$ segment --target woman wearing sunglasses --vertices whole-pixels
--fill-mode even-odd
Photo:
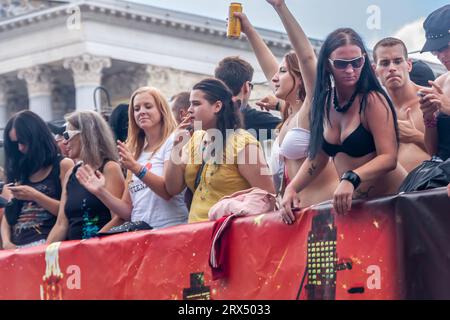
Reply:
[[[286,189],[283,199],[284,213],[282,217],[287,224],[295,221],[290,206],[299,206],[296,194],[310,184],[323,169],[328,162],[329,156],[333,159],[340,182],[333,195],[333,206],[337,213],[342,214],[351,209],[352,198],[366,199],[395,193],[405,177],[406,171],[397,163],[398,137],[396,115],[391,102],[379,83],[370,65],[366,50],[359,35],[351,29],[343,28],[335,31],[328,36],[323,45],[319,54],[315,88],[312,105],[311,130],[311,139],[308,158],[304,163],[295,177]]]
[[[296,174],[307,156],[310,137],[310,129],[309,116],[311,104],[310,100],[312,96],[315,77],[316,59],[314,51],[305,34],[282,0],[278,1],[267,0],[276,8],[283,8],[280,17],[288,32],[289,37],[296,51],[286,54],[280,64],[249,21],[246,15],[242,13],[234,13],[242,21],[242,30],[246,35],[264,72],[267,79],[271,81],[277,98],[286,102],[285,107],[282,111],[283,122],[277,128],[281,131],[272,145],[271,166],[272,171],[275,175],[273,181],[279,181],[277,174],[279,172],[284,175],[283,186],[278,183],[277,190],[282,190]],[[299,196],[303,199],[302,206],[307,206],[321,202],[330,198],[337,185],[338,180],[331,161],[313,182],[301,191]]]
[[[27,110],[14,114],[6,125],[4,133],[5,165],[7,184],[3,188],[2,196],[10,200],[5,211],[7,212],[1,224],[1,233],[4,249],[10,249],[33,246],[45,243],[46,239],[55,223],[60,205],[61,192],[64,178],[67,172],[73,167],[73,163],[70,159],[64,158],[60,155],[55,140],[45,122],[33,112]]]
[[[68,156],[78,164],[67,173],[64,181],[58,218],[48,238],[47,243],[66,240],[87,239],[96,236],[97,232],[106,231],[111,227],[123,222],[105,206],[101,200],[83,186],[77,176],[77,172],[86,167],[93,168],[96,174],[102,174],[105,182],[105,188],[113,195],[120,196],[124,188],[124,180],[120,165],[117,161],[117,153],[112,132],[106,121],[98,113],[91,111],[78,111],[65,116],[67,123],[66,130],[63,134],[67,148]],[[94,174],[88,179],[95,179]]]
[[[180,192],[173,196],[166,191],[164,172],[168,170],[168,164],[173,144],[173,133],[176,126],[176,121],[165,98],[160,91],[152,87],[141,87],[133,93],[130,100],[128,137],[126,144],[117,140],[121,165],[128,170],[127,180],[124,191],[119,198],[106,189],[103,176],[99,173],[95,174],[93,169],[87,166],[78,172],[77,176],[83,186],[102,200],[105,205],[120,216],[124,220],[131,220],[132,222],[143,221],[156,229],[182,224],[187,222],[188,211],[184,202],[184,194]]]

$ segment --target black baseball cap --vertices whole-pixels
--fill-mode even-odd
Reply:
[[[56,121],[51,121],[47,122],[47,125],[52,133],[55,135],[62,135],[65,130],[66,132],[66,124],[65,120],[54,120]]]
[[[421,86],[428,87],[430,86],[428,82],[429,80],[434,81],[435,77],[434,73],[430,67],[424,62],[420,60],[419,60],[412,62],[412,69],[410,73],[410,79],[416,84]]]
[[[426,34],[426,42],[424,46],[421,51],[421,53],[429,51],[438,51],[444,48],[449,45],[450,39],[450,5],[446,5],[431,13],[426,19],[423,24],[424,29]]]

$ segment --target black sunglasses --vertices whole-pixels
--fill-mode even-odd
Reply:
[[[69,141],[78,134],[82,132],[78,130],[66,130],[68,131],[64,131],[62,135],[65,140],[68,141]]]
[[[334,59],[336,60],[329,59],[329,62],[335,67],[333,68],[344,70],[342,69],[346,69],[350,64],[352,67],[352,68],[357,69],[362,67],[365,61],[364,55],[350,60],[338,59]]]

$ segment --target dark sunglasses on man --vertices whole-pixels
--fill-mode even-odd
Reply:
[[[329,59],[329,61],[334,67],[334,68],[342,70],[347,68],[349,64],[350,65],[351,65],[353,69],[357,69],[361,68],[364,65],[365,59],[364,55],[350,60],[340,59],[334,59],[336,60]]]

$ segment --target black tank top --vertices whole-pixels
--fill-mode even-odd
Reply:
[[[438,133],[438,153],[437,155],[444,161],[450,158],[450,116],[441,113],[438,117],[437,127]]]
[[[68,240],[84,239],[88,239],[95,236],[98,231],[107,223],[111,220],[111,216],[110,211],[100,200],[81,185],[76,177],[76,172],[82,164],[78,164],[74,168],[68,180],[66,189],[67,197],[65,207],[65,213],[69,222]],[[106,160],[98,171],[102,172],[105,165],[109,160]]]
[[[56,216],[43,208],[33,201],[21,201],[21,210],[16,224],[12,226],[11,241],[17,245],[24,245],[41,240],[45,240],[50,232],[56,221]],[[40,192],[53,199],[59,200],[61,196],[60,165],[60,161],[64,158],[58,156],[52,165],[52,169],[46,178],[41,181],[37,182],[24,181],[22,184],[32,187]]]

